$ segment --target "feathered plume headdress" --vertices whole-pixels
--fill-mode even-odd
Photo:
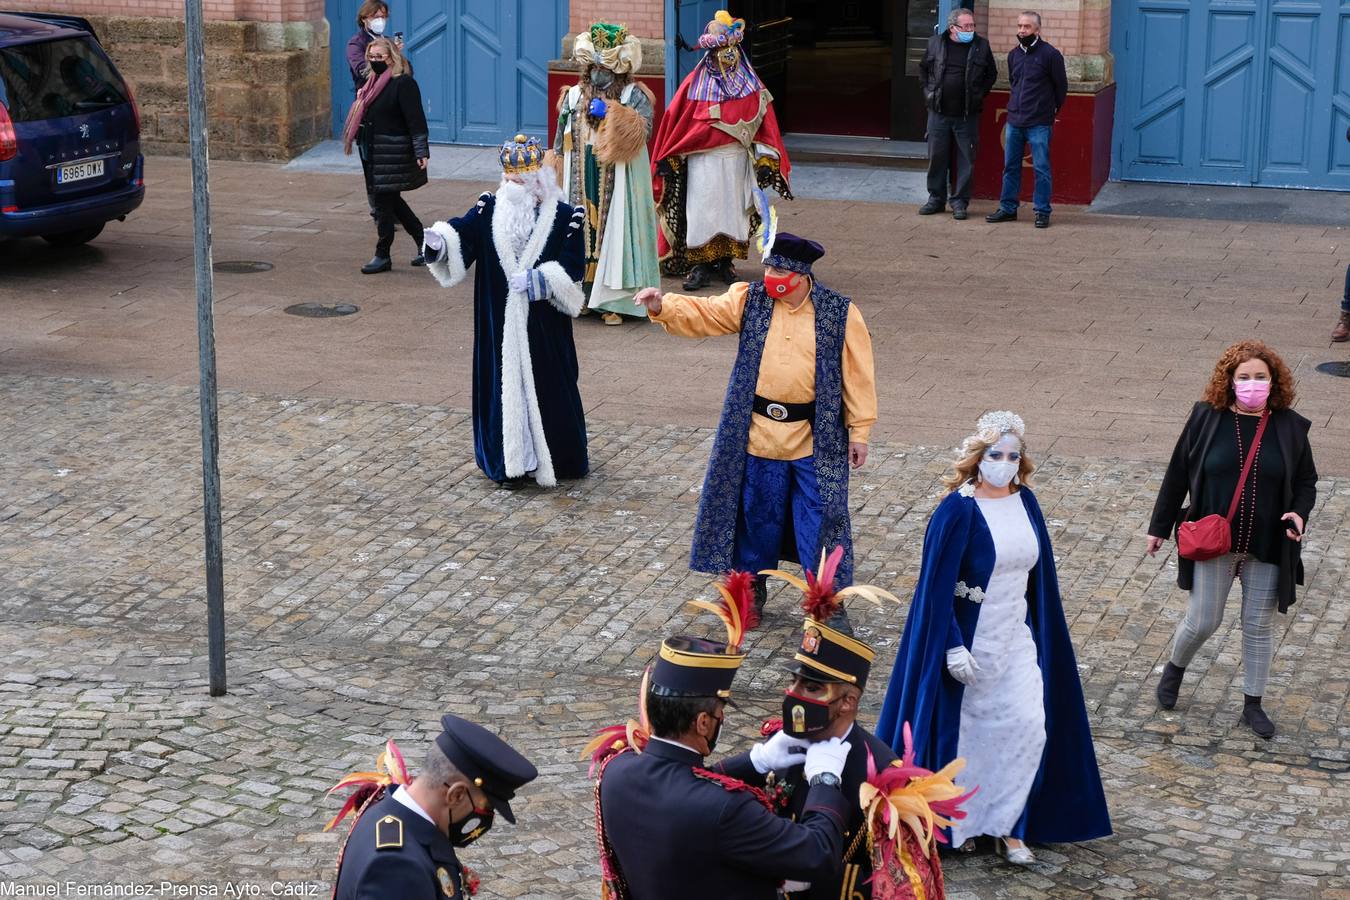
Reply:
[[[589,776],[594,778],[599,767],[608,758],[626,749],[641,752],[650,740],[651,727],[646,708],[646,699],[650,677],[650,666],[641,679],[638,701],[638,720],[629,719],[627,723],[607,727],[598,732],[582,751],[581,758],[591,758]]]
[[[760,574],[779,578],[791,584],[803,593],[802,608],[808,618],[820,623],[825,623],[839,610],[843,600],[852,597],[860,597],[878,606],[883,605],[883,599],[900,604],[899,598],[884,589],[869,585],[854,585],[837,590],[834,587],[834,578],[844,553],[844,546],[838,546],[827,556],[823,548],[819,566],[816,573],[807,568],[805,580],[781,570],[763,570]]]
[[[403,756],[393,740],[388,740],[377,760],[375,770],[354,772],[344,777],[328,791],[329,795],[342,789],[352,787],[357,788],[348,797],[340,811],[325,826],[324,831],[330,831],[355,809],[358,819],[362,808],[383,789],[391,785],[409,785],[412,780],[409,776]]]
[[[759,615],[754,603],[752,573],[732,570],[728,572],[716,585],[720,598],[719,602],[700,600],[689,601],[689,606],[711,612],[721,620],[726,628],[728,653],[739,653],[746,633],[759,625]]]
[[[904,753],[901,759],[878,771],[869,752],[867,780],[860,786],[859,797],[868,827],[867,838],[873,861],[872,896],[878,898],[906,897],[914,878],[926,874],[940,888],[942,877],[935,844],[948,842],[941,830],[967,815],[960,807],[976,790],[965,792],[951,780],[965,767],[964,759],[954,760],[936,773],[915,765],[910,725],[906,722],[903,726]]]
[[[754,208],[758,216],[760,223],[755,233],[755,246],[761,256],[762,261],[771,253],[778,230],[778,219],[776,211],[772,205],[767,194],[762,188],[755,186],[752,190]]]

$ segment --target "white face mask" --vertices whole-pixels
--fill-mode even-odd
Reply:
[[[978,464],[982,480],[997,488],[1006,487],[1017,473],[1020,464],[1012,462],[995,462],[985,459]]]
[[[368,20],[367,25],[369,31],[377,36],[383,34],[387,25],[387,19],[383,17],[376,17]]]
[[[1020,467],[1021,451],[1020,441],[1013,435],[1005,434],[994,444],[987,449],[985,457],[980,461],[979,468],[982,480],[994,487],[1001,489],[1007,486],[1017,474]]]

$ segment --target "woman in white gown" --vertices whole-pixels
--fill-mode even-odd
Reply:
[[[1027,865],[1035,860],[1025,842],[1081,841],[1111,834],[1074,656],[1060,601],[1048,533],[1028,480],[1034,468],[1023,450],[1023,420],[1009,411],[983,415],[943,483],[951,490],[935,510],[925,536],[922,567],[877,732],[896,747],[905,721],[911,723],[919,765],[963,756],[967,768],[955,779],[963,788],[979,788],[964,805],[967,815],[950,829],[954,847],[983,834],[994,837],[998,851],[1012,862]]]

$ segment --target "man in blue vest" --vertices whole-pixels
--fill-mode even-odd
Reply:
[[[635,298],[668,333],[696,338],[739,332],[739,347],[703,488],[692,545],[690,568],[715,575],[734,569],[753,572],[776,568],[782,559],[816,569],[824,548],[846,548],[835,577],[838,587],[851,584],[853,561],[847,490],[849,470],[864,464],[877,411],[871,340],[857,305],[814,280],[811,266],[825,254],[819,243],[779,232],[764,259],[764,280],[734,283],[725,295],[705,298],[643,290]],[[756,583],[757,601],[762,607],[767,590],[761,577]]]
[[[985,218],[987,222],[996,223],[1016,220],[1021,188],[1023,159],[1026,147],[1030,143],[1034,172],[1033,208],[1036,228],[1049,228],[1051,209],[1051,177],[1050,144],[1054,121],[1067,96],[1067,78],[1064,59],[1061,52],[1040,37],[1041,18],[1038,12],[1027,11],[1018,15],[1018,44],[1008,55],[1010,94],[1008,105],[1005,147],[1005,165],[999,209]]]

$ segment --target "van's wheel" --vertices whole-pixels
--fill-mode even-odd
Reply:
[[[82,245],[96,238],[104,230],[104,223],[95,226],[54,234],[42,235],[43,239],[54,246],[68,248]]]

